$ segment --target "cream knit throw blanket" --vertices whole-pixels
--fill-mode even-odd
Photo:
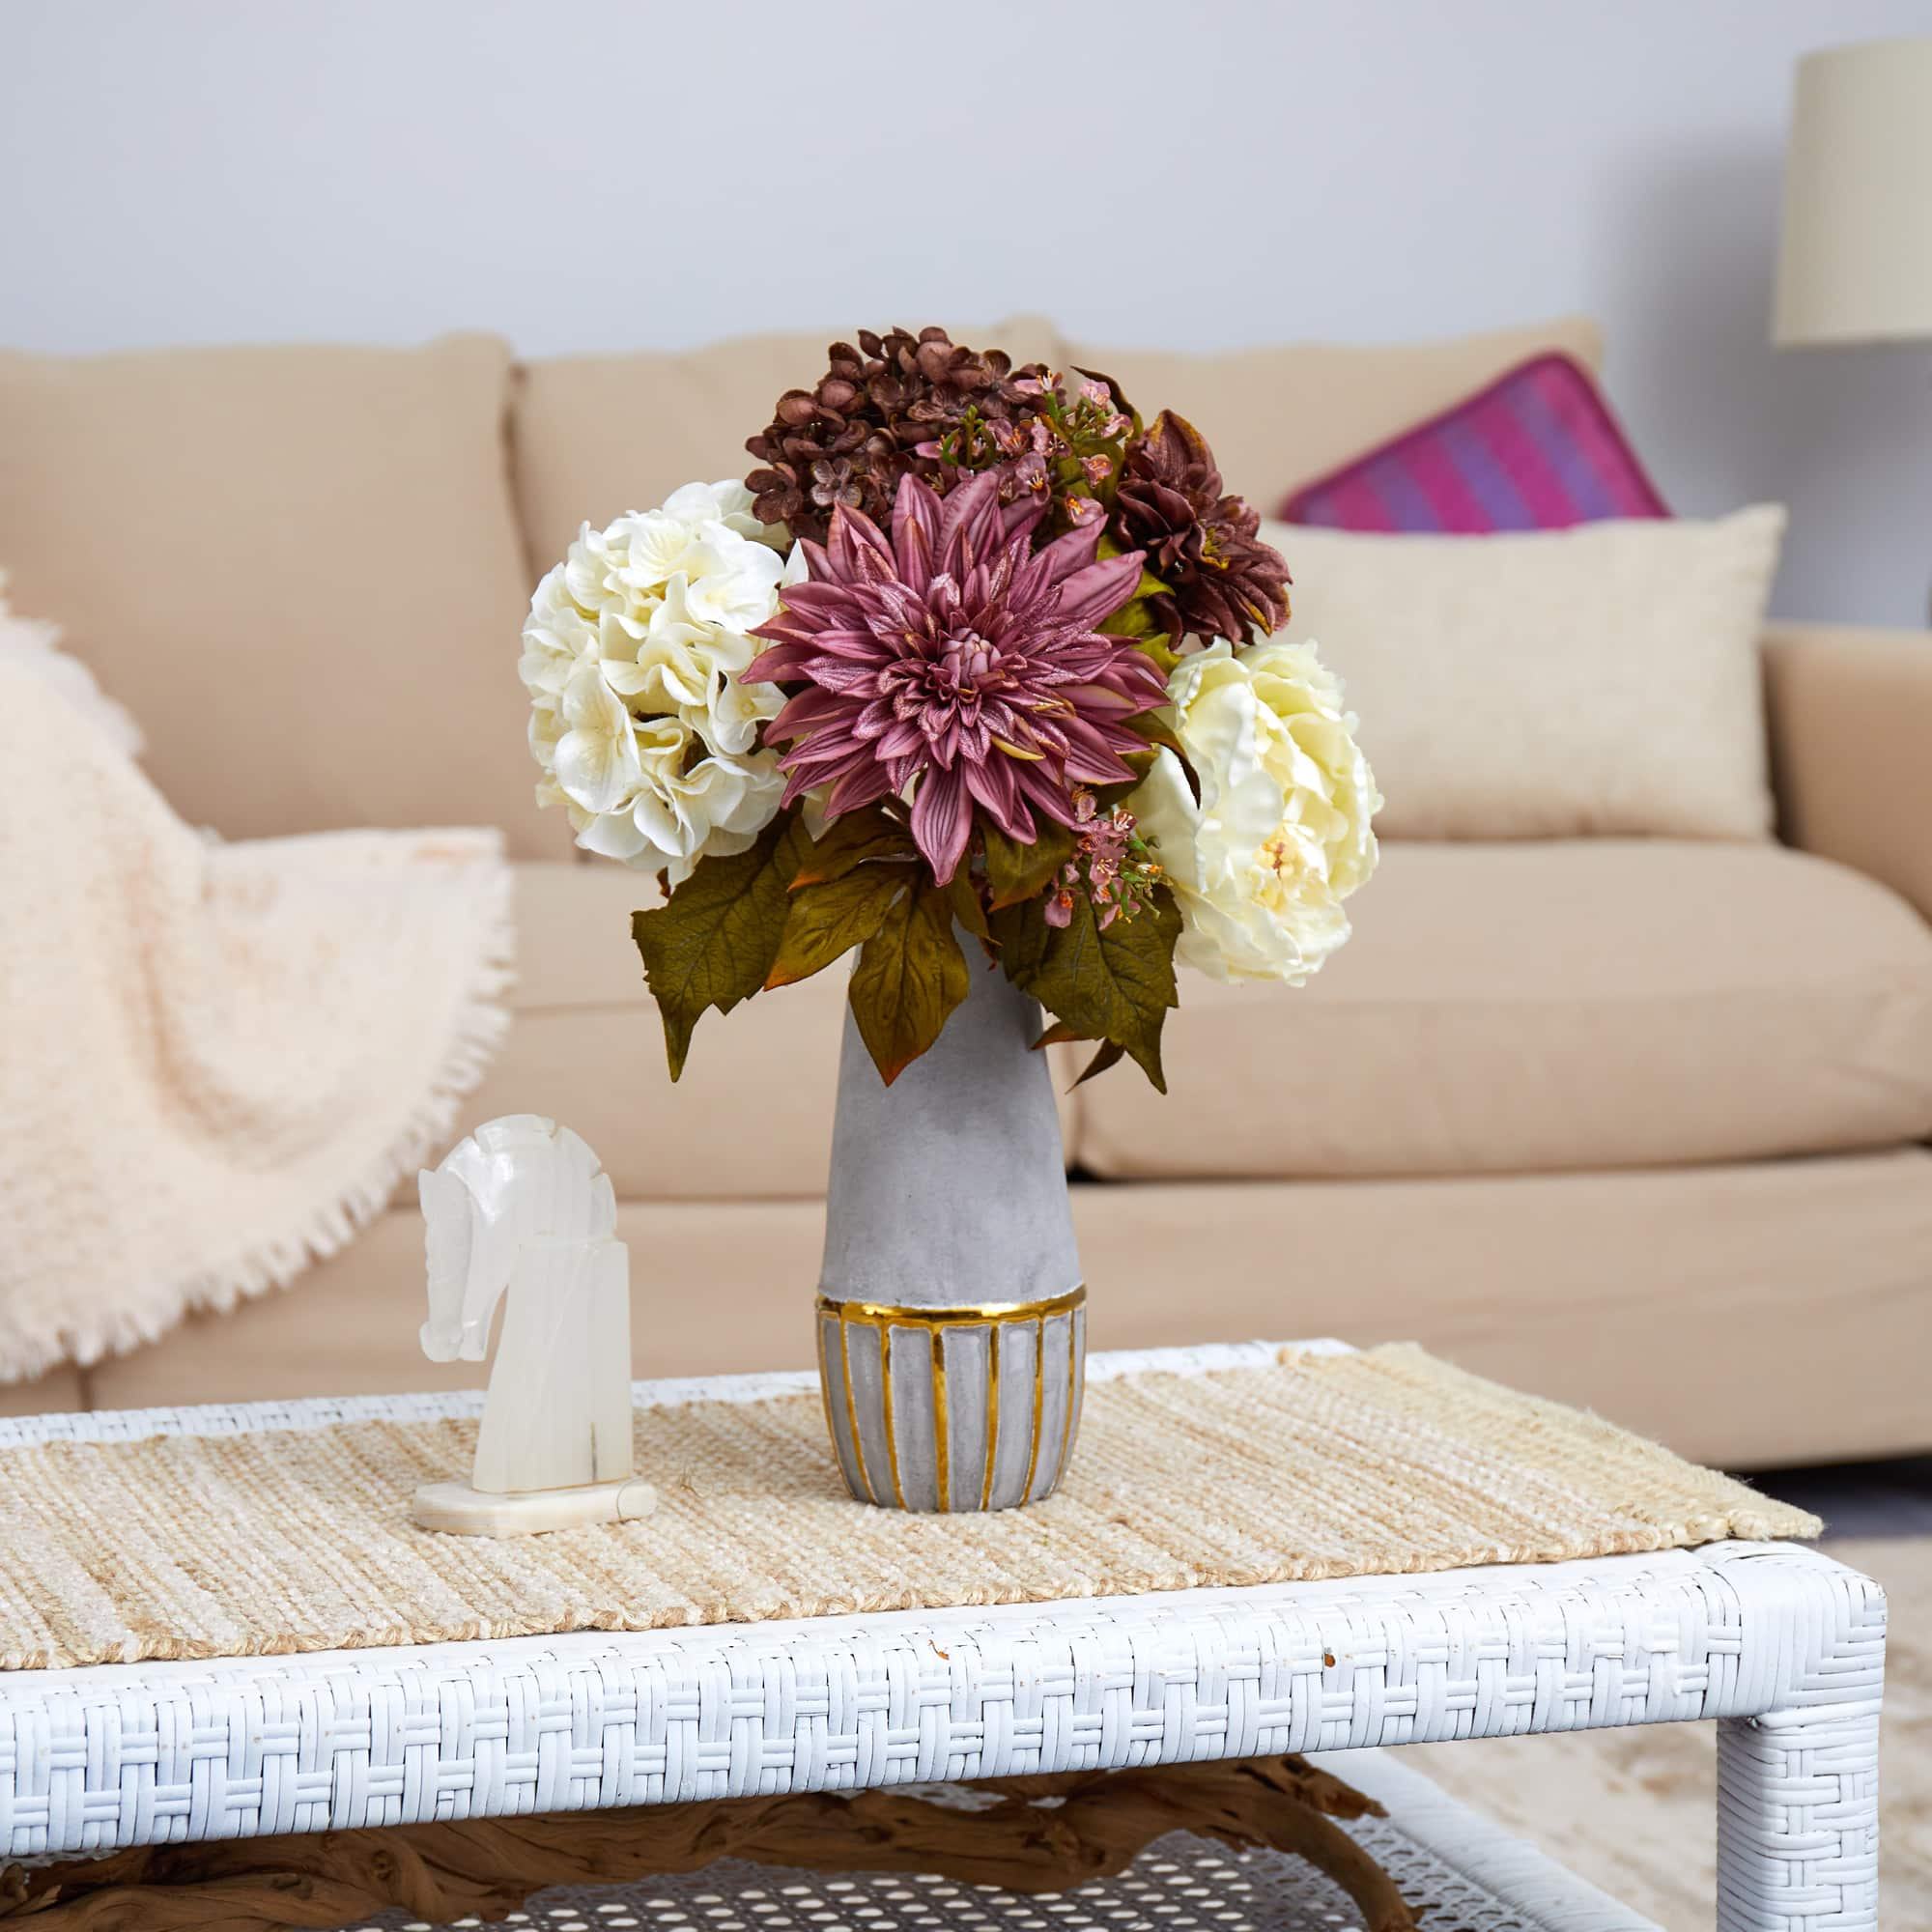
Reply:
[[[356,832],[225,844],[178,821],[109,727],[23,651],[0,652],[0,1382],[30,1377],[66,1358],[84,1363],[156,1338],[192,1308],[219,1309],[280,1285],[352,1237],[446,1132],[502,1030],[511,941],[507,869],[494,832]],[[210,756],[221,756],[219,717],[210,717]]]

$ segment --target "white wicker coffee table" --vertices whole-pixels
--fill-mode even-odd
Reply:
[[[1807,1548],[1730,1543],[1664,1554],[1112,1599],[178,1663],[153,1662],[0,1675],[0,1860],[69,1858],[136,1845],[1236,1758],[1671,1721],[1719,1723],[1719,1925],[1725,1932],[1849,1932],[1877,1924],[1877,1757],[1886,1605],[1875,1583]],[[26,1418],[0,1426],[0,1442],[300,1427],[384,1413],[466,1412],[462,1397]],[[724,1392],[720,1385],[639,1386],[645,1401]],[[759,1378],[762,1387],[816,1387],[804,1378]]]

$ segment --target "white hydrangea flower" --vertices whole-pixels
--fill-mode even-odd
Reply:
[[[524,631],[520,672],[532,699],[530,749],[545,774],[538,801],[565,806],[582,846],[681,880],[702,856],[744,850],[775,813],[784,785],[774,753],[755,750],[757,730],[783,703],[776,687],[738,682],[760,647],[748,634],[776,613],[781,582],[788,581],[782,528],[758,522],[744,485],[730,481],[686,484],[656,510],[623,516],[599,532],[585,526],[567,555],[538,585]]]
[[[582,848],[648,871],[666,871],[673,887],[688,877],[700,858],[745,851],[776,813],[785,781],[773,754],[737,755],[711,750],[694,728],[675,716],[636,717],[603,679],[595,662],[586,660],[571,676],[556,703],[535,702],[529,728],[530,749],[547,775],[537,790],[539,803],[563,806]]]
[[[1238,651],[1221,640],[1183,658],[1169,679],[1170,719],[1200,786],[1198,799],[1173,751],[1162,749],[1147,778],[1127,801],[1174,889],[1184,922],[1177,958],[1223,981],[1280,980],[1298,985],[1348,939],[1350,927],[1341,903],[1372,875],[1378,855],[1371,819],[1382,803],[1368,763],[1354,741],[1355,719],[1345,710],[1341,683],[1321,664],[1314,645],[1272,641]]]

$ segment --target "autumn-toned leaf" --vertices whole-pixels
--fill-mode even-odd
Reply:
[[[1072,1084],[1075,1089],[1115,1065],[1125,1056],[1126,1049],[1116,1042],[1110,1040],[1101,1042],[1096,1052]]]
[[[1134,775],[1130,779],[1111,784],[1098,785],[1093,788],[1096,806],[1102,813],[1118,804],[1124,804],[1138,788],[1151,769],[1158,755],[1156,747],[1151,744],[1144,751],[1122,753],[1122,760]],[[1191,768],[1183,757],[1181,761],[1183,771],[1189,778],[1190,783],[1194,782]]]
[[[861,864],[825,882],[793,886],[781,943],[764,983],[767,990],[793,983],[818,972],[874,936],[896,897],[913,888],[916,876],[913,867],[887,863]]]
[[[1036,841],[1029,845],[1012,839],[989,822],[983,824],[987,879],[994,910],[1038,897],[1073,853],[1074,839],[1070,829],[1055,824],[1043,825]]]
[[[908,827],[886,812],[879,805],[871,805],[841,815],[828,824],[819,839],[811,844],[793,883],[796,889],[836,880],[865,863],[875,858],[917,857],[917,849]]]
[[[1074,895],[1068,925],[1049,926],[1037,902],[996,913],[994,924],[1008,977],[1040,1002],[1068,1031],[1064,1037],[1109,1041],[1131,1055],[1159,1092],[1166,1092],[1160,1058],[1160,1036],[1166,1010],[1179,1005],[1172,954],[1180,933],[1180,917],[1170,894],[1160,891],[1132,919],[1121,918],[1102,930],[1092,903],[1082,895]]]
[[[634,936],[664,1028],[668,1062],[673,1082],[681,1076],[695,1025],[708,1007],[724,1012],[763,987],[781,944],[787,919],[789,886],[809,845],[795,811],[777,817],[746,853],[703,859],[663,906],[634,913]]]
[[[979,887],[967,868],[962,867],[955,874],[948,889],[955,922],[972,935],[983,941],[989,941],[991,937],[986,911],[981,899]]]
[[[1071,1084],[1069,1092],[1119,1063],[1125,1055],[1125,1049],[1115,1041],[1103,1040],[1098,1043],[1098,1049]],[[1092,1037],[1065,1020],[1055,1020],[1035,1042],[1031,1050],[1037,1052],[1055,1045],[1092,1043]]]
[[[970,968],[954,934],[952,906],[948,892],[925,878],[892,905],[877,931],[865,944],[852,979],[849,999],[860,1034],[887,1086],[936,1040],[949,1015],[968,995]]]
[[[1186,763],[1186,751],[1161,709],[1140,714],[1127,721],[1127,726],[1150,745],[1171,749]],[[1140,754],[1129,754],[1137,758]]]
[[[1065,1021],[1056,1020],[1046,1028],[1033,1045],[1031,1051],[1039,1052],[1053,1045],[1074,1043],[1089,1039],[1092,1036],[1084,1035]]]

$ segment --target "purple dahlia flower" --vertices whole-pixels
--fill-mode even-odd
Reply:
[[[1077,822],[1072,788],[1132,779],[1122,754],[1146,748],[1126,721],[1166,701],[1165,681],[1152,660],[1125,641],[1094,629],[1133,596],[1143,566],[1138,553],[1097,561],[1098,522],[1031,551],[1031,535],[1047,507],[1042,497],[1001,505],[999,470],[980,472],[943,499],[923,481],[908,475],[897,485],[891,540],[861,511],[837,509],[825,546],[803,542],[810,581],[784,590],[779,615],[751,634],[771,645],[742,674],[750,681],[806,682],[767,728],[770,741],[787,744],[785,803],[828,784],[831,816],[904,791],[912,783],[912,835],[940,883],[951,881],[967,847],[976,805],[1009,837],[1026,843],[1037,838],[1037,812],[1067,826]]]

